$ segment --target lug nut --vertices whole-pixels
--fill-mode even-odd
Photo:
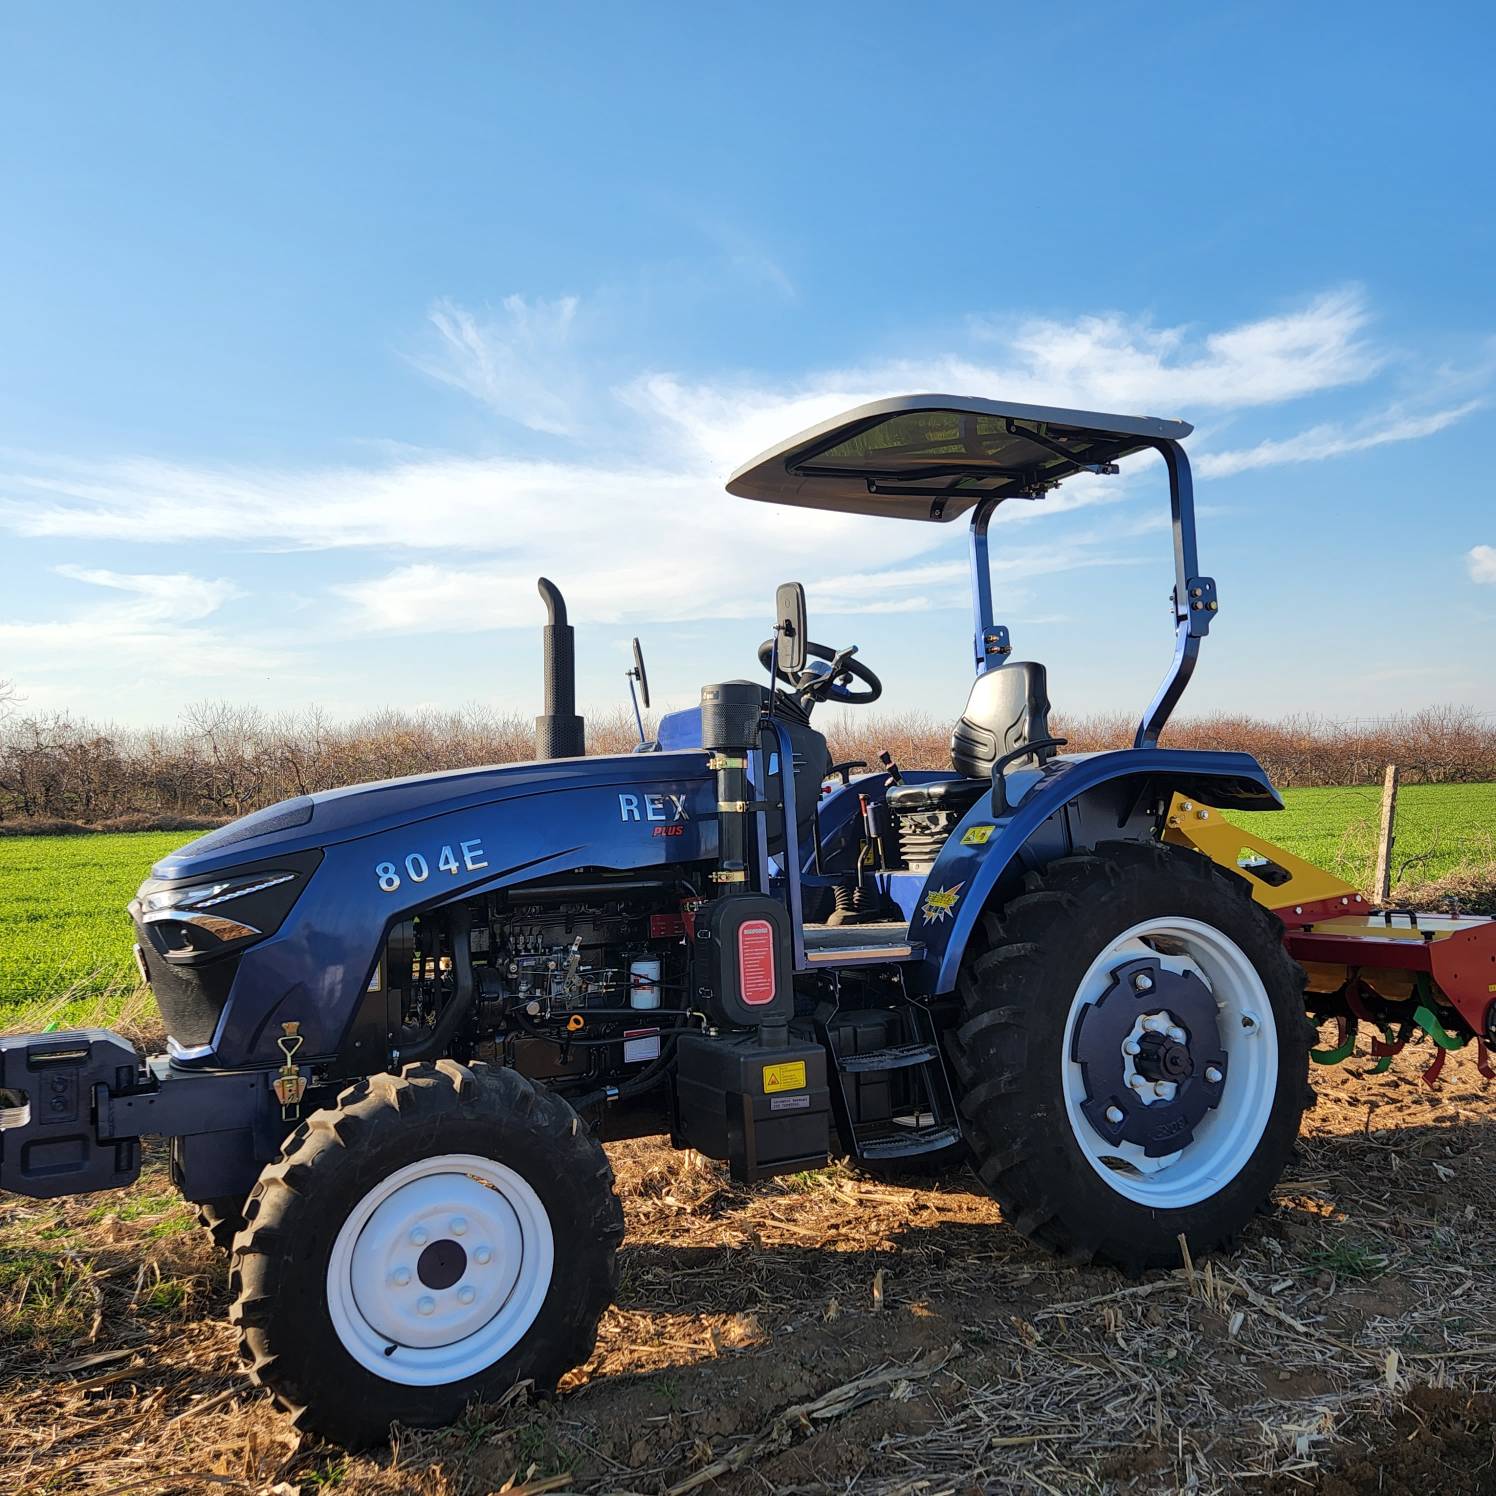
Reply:
[[[1205,1073],[1205,1078],[1209,1084],[1219,1084],[1223,1077],[1223,1073],[1218,1066],[1211,1065],[1206,1068]]]
[[[1114,1125],[1120,1124],[1124,1119],[1125,1115],[1121,1108],[1114,1105],[1106,1109],[1105,1115],[1108,1122]]]
[[[428,1241],[428,1233],[423,1227],[415,1227],[409,1234],[409,1239],[414,1246],[422,1246]]]
[[[404,1287],[410,1283],[412,1276],[411,1270],[407,1267],[402,1266],[396,1268],[391,1275],[391,1283],[397,1287]]]
[[[1147,1083],[1141,1075],[1135,1074],[1129,1078],[1129,1085],[1135,1090],[1141,1091],[1145,1088]]]
[[[434,1298],[429,1295],[424,1295],[417,1302],[417,1311],[424,1316],[428,1316],[434,1313],[436,1306]]]
[[[1135,1056],[1139,1054],[1141,1047],[1139,1042],[1134,1039],[1130,1039],[1123,1044],[1123,1050],[1126,1055]]]
[[[1187,1041],[1187,1035],[1184,1029],[1176,1025],[1171,1025],[1167,1031],[1168,1037],[1176,1042],[1183,1043]]]
[[[449,1230],[453,1236],[460,1236],[466,1233],[468,1226],[467,1221],[462,1217],[454,1217],[449,1225]]]
[[[473,1254],[474,1260],[481,1265],[487,1265],[492,1259],[493,1254],[491,1249],[486,1246],[480,1246]]]
[[[457,1297],[459,1302],[465,1305],[471,1304],[476,1299],[476,1291],[471,1285],[465,1285],[458,1290]]]
[[[1134,976],[1133,983],[1136,990],[1141,992],[1145,992],[1151,990],[1153,986],[1153,980],[1147,973],[1139,972]]]
[[[1156,1097],[1165,1098],[1169,1095],[1171,1090],[1170,1083],[1160,1081],[1153,1084],[1153,1092]]]

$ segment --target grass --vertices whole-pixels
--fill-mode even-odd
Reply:
[[[155,861],[190,838],[180,832],[18,837],[0,840],[0,1027],[14,1027],[19,1014],[43,1004],[58,1005],[54,1021],[63,1028],[85,1013],[93,1021],[108,1021],[134,984],[133,937],[125,906]]]
[[[1443,877],[1467,865],[1496,862],[1496,784],[1412,786],[1400,788],[1393,855],[1393,882],[1417,884]],[[1299,789],[1286,791],[1284,812],[1231,816],[1234,823],[1258,831],[1277,844],[1363,888],[1372,882],[1380,814],[1381,786]]]
[[[131,948],[134,936],[123,909],[154,861],[189,839],[179,832],[0,838],[0,1029],[115,1022],[132,1006],[139,1007]],[[1425,883],[1472,865],[1496,863],[1496,784],[1405,787],[1400,793],[1393,882]],[[1284,847],[1364,887],[1371,880],[1380,805],[1379,787],[1288,790],[1283,813],[1233,817]]]

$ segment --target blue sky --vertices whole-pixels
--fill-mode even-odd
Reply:
[[[728,499],[721,480],[758,449],[862,399],[927,389],[1190,419],[1204,567],[1218,578],[1223,608],[1185,709],[1361,716],[1452,700],[1495,712],[1496,179],[1489,6],[1379,6],[989,5],[33,5],[0,10],[0,467],[0,668],[30,709],[156,723],[207,697],[345,715],[382,705],[539,707],[537,573],[564,588],[577,623],[583,705],[621,703],[629,635],[643,636],[658,699],[684,705],[704,681],[751,673],[779,579],[806,581],[816,637],[860,646],[893,707],[956,715],[971,671],[961,528],[839,520]],[[1161,470],[1135,466],[994,525],[999,612],[1066,712],[1139,708],[1167,663],[1170,571]]]

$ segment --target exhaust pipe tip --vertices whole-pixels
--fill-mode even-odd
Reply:
[[[577,757],[585,755],[585,729],[583,719],[575,710],[574,630],[567,621],[566,604],[558,587],[546,577],[537,579],[537,591],[547,607],[547,622],[543,629],[543,658],[544,704],[543,714],[536,718],[536,758],[541,759]]]
[[[547,607],[547,624],[551,627],[568,627],[565,601],[558,587],[546,577],[539,577],[537,581],[537,591]]]

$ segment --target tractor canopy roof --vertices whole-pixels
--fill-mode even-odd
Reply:
[[[725,485],[731,494],[766,502],[896,518],[950,522],[984,499],[1035,498],[1076,472],[1110,470],[1120,457],[1184,439],[1193,428],[1183,421],[1095,413],[936,394],[889,398],[860,406],[783,441],[737,469]]]

